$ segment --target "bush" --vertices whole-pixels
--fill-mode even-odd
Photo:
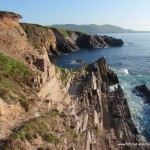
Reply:
[[[44,140],[50,143],[56,143],[57,139],[53,134],[46,134],[43,138]]]
[[[20,101],[20,104],[25,110],[27,113],[29,110],[29,104],[25,101]]]
[[[13,133],[9,136],[13,139],[20,139],[20,137],[17,133]]]
[[[28,141],[31,141],[32,140],[32,136],[31,135],[27,133],[25,136]]]

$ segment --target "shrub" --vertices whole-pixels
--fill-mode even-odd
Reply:
[[[57,139],[53,134],[48,134],[44,135],[43,139],[48,142],[52,143],[56,143]]]
[[[31,141],[32,140],[32,136],[31,135],[27,133],[25,136],[28,141]]]
[[[25,101],[20,101],[20,104],[25,110],[27,113],[29,110],[29,104]]]
[[[13,139],[20,139],[20,137],[17,133],[13,133],[9,136]]]

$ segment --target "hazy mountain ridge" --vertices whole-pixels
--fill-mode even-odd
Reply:
[[[106,33],[139,33],[144,32],[142,33],[150,32],[150,31],[138,31],[130,29],[126,29],[113,25],[105,24],[107,25],[98,25],[94,24],[84,25],[68,24],[64,24],[60,25],[59,24],[55,24],[50,27],[59,28],[60,28],[72,30],[83,32],[91,34]]]

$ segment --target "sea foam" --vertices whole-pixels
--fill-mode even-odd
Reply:
[[[128,75],[129,75],[129,73],[128,69],[121,69],[121,71],[120,69],[121,73]]]

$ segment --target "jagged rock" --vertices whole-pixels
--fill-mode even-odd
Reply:
[[[145,96],[146,98],[145,102],[150,103],[150,91],[146,85],[144,83],[143,85],[137,86],[134,88],[132,92],[137,94],[139,96]]]
[[[137,138],[138,143],[146,143],[145,137],[141,135],[136,135],[136,140]]]
[[[56,39],[56,50],[60,51],[62,53],[68,53],[79,49],[75,44],[71,42],[66,38],[56,29],[52,29],[55,35]]]
[[[102,38],[105,42],[107,45],[112,46],[122,46],[124,44],[122,40],[120,39],[116,39],[111,37],[105,36],[102,37]]]
[[[94,114],[94,123],[95,125],[99,125],[99,119],[97,111],[95,109]]]
[[[93,72],[92,73],[92,78],[93,82],[92,80],[93,85],[93,89],[96,90],[97,88],[96,78]]]
[[[88,119],[89,117],[86,111],[85,111],[84,115],[83,119],[84,118],[82,131],[86,131],[87,129]]]

